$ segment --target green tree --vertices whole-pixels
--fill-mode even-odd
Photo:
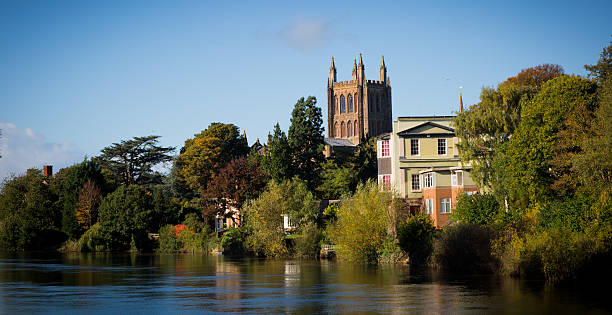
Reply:
[[[328,159],[322,166],[321,183],[317,188],[317,190],[324,199],[339,199],[344,196],[347,195],[353,191],[357,185],[358,181],[357,175],[353,168],[338,166],[332,159]]]
[[[366,138],[368,139],[363,139],[359,145],[352,162],[354,166],[356,173],[358,181],[364,183],[369,180],[376,179],[378,172],[377,166],[376,143],[376,138]]]
[[[292,175],[292,168],[291,151],[286,134],[280,129],[280,125],[277,123],[274,127],[273,133],[268,135],[268,141],[265,150],[265,154],[262,160],[262,165],[266,173],[269,174],[270,178],[278,182],[290,179]]]
[[[61,214],[54,205],[55,198],[48,185],[44,183],[45,179],[39,170],[28,170],[27,175],[4,179],[0,193],[0,248],[14,250],[42,249],[47,246],[64,241],[63,234],[59,232]]]
[[[107,248],[114,250],[120,250],[129,248],[132,240],[137,241],[137,246],[142,244],[146,239],[147,235],[147,231],[153,231],[153,215],[152,194],[143,187],[138,185],[130,185],[128,186],[121,186],[115,191],[104,198],[99,208],[99,216],[100,222]]]
[[[173,147],[163,147],[157,145],[159,136],[152,136],[136,137],[129,140],[123,140],[119,143],[114,143],[110,146],[106,147],[101,150],[102,154],[97,158],[102,166],[112,172],[117,179],[124,185],[137,184],[160,183],[162,177],[158,174],[154,174],[152,167],[161,163],[171,161],[172,157],[168,154],[176,149]]]
[[[55,179],[51,179],[50,188],[59,196],[58,205],[62,210],[62,217],[61,221],[62,231],[70,237],[77,240],[84,231],[82,226],[78,223],[76,213],[79,208],[79,201],[83,186],[87,181],[91,181],[93,185],[100,189],[102,195],[104,194],[105,180],[101,170],[100,166],[96,160],[89,160],[85,159],[84,161],[59,171],[56,175]]]
[[[477,194],[470,196],[463,194],[458,198],[456,205],[452,213],[452,218],[457,221],[461,222],[484,225],[493,223],[500,210],[500,205],[494,196],[487,193]]]
[[[501,84],[497,89],[483,88],[479,103],[470,107],[470,109],[458,114],[453,120],[453,125],[459,140],[457,146],[463,163],[470,163],[473,168],[471,174],[480,187],[488,187],[501,195],[505,195],[504,185],[500,183],[503,179],[504,175],[495,168],[497,161],[503,157],[503,151],[499,149],[510,140],[521,119],[521,108],[530,101],[535,93],[534,89],[530,87],[507,84]]]
[[[394,224],[395,218],[391,210],[392,198],[392,194],[388,192],[382,192],[374,181],[369,181],[368,183],[360,185],[352,197],[343,200],[342,204],[337,214],[338,217],[334,226],[330,227],[330,232],[332,241],[339,246],[338,256],[344,260],[361,262],[376,263],[387,239],[389,234],[390,226]]]
[[[305,100],[303,97],[298,100],[292,112],[291,123],[288,134],[288,140],[292,155],[292,162],[294,174],[306,181],[311,189],[315,188],[319,179],[318,177],[322,161],[324,160],[323,151],[323,138],[322,116],[321,109],[316,106],[316,97],[310,96]]]
[[[509,194],[517,205],[524,206],[528,202],[544,203],[552,194],[551,186],[568,177],[568,168],[569,158],[578,151],[577,141],[582,135],[583,127],[576,127],[572,124],[584,125],[584,113],[592,112],[596,105],[595,85],[592,81],[575,76],[562,76],[547,82],[542,89],[530,103],[525,106],[520,124],[513,136],[504,149],[506,153],[506,160],[499,165],[504,171]],[[567,161],[558,161],[565,158]]]
[[[608,46],[603,48],[602,52],[598,61],[596,65],[584,65],[585,69],[590,72],[588,75],[589,78],[595,79],[599,86],[603,85],[606,80],[611,76],[612,70],[612,41]]]
[[[212,123],[207,129],[196,135],[191,139],[187,139],[177,159],[178,174],[177,178],[180,183],[199,195],[206,187],[208,182],[218,170],[226,165],[234,159],[245,156],[249,151],[247,140],[245,135],[240,136],[238,127],[232,124]]]

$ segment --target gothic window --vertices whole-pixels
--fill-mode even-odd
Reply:
[[[380,96],[379,94],[376,98],[376,111],[379,112],[380,110]]]
[[[337,95],[335,98],[335,112],[338,113],[339,113],[339,103]]]
[[[334,137],[338,137],[339,133],[339,127],[337,122],[335,122],[334,129]]]
[[[346,136],[346,127],[344,122],[341,122],[341,138],[345,138]]]
[[[346,112],[345,109],[345,100],[344,95],[341,95],[340,98],[340,113],[344,113]]]
[[[355,93],[354,96],[354,102],[355,112],[358,112],[358,100],[357,93]]]
[[[353,132],[352,123],[350,120],[347,124],[347,135],[348,137],[352,137],[353,136]]]
[[[354,123],[354,136],[359,136],[358,122],[356,120]]]
[[[348,111],[349,113],[353,112],[353,98],[351,94],[349,94],[348,97]]]
[[[373,112],[373,107],[372,100],[371,96],[368,95],[367,100],[368,98],[368,104],[369,112]]]

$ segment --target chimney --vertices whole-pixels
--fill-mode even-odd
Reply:
[[[46,177],[51,177],[53,175],[52,166],[53,165],[44,165],[43,168],[43,175]]]

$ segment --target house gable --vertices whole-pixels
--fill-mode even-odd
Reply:
[[[398,136],[405,138],[410,138],[435,137],[452,137],[455,135],[455,131],[453,128],[431,122],[426,122],[405,130],[398,133]]]

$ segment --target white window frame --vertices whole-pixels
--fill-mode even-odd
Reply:
[[[451,213],[451,198],[441,198],[440,201],[440,213],[442,214],[446,214]]]
[[[454,186],[463,186],[463,173],[464,172],[458,171],[451,174],[451,185]],[[459,178],[461,178],[461,181],[459,181]]]
[[[418,174],[411,174],[411,189],[413,192],[417,192],[421,191],[421,176]],[[415,190],[415,177],[416,179],[416,184],[417,188]]]
[[[428,173],[423,175],[423,188],[428,188],[435,187],[435,173],[431,172],[433,173]]]
[[[438,139],[437,143],[438,143],[437,151],[439,156],[446,156],[448,151],[447,148],[447,139],[443,138],[442,139]],[[445,143],[443,144],[444,152],[442,153],[440,153],[441,146],[441,142]]]
[[[382,175],[382,180],[384,189],[386,190],[390,190],[391,188],[391,175]]]
[[[429,198],[427,199],[425,199],[426,212],[428,215],[432,215],[434,212],[433,206],[434,204],[433,199]]]
[[[382,157],[389,157],[390,155],[390,145],[389,140],[382,140],[381,147],[382,154],[381,152]],[[386,144],[386,149],[385,147]]]
[[[409,148],[410,152],[410,156],[420,156],[420,139],[410,139],[410,146]],[[416,152],[417,150],[416,154],[413,154],[412,145],[412,141],[416,141]]]

